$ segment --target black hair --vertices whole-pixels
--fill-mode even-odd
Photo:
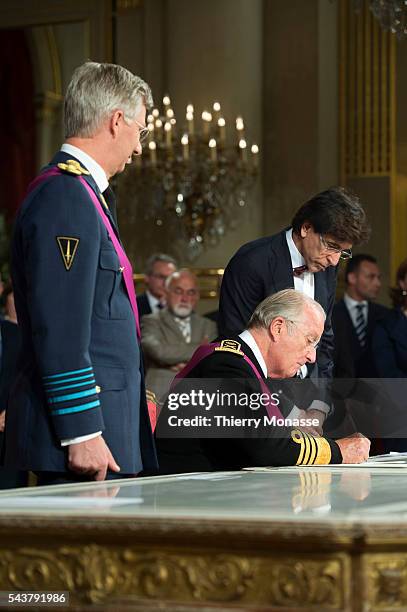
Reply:
[[[314,231],[323,235],[328,234],[339,242],[349,242],[354,246],[367,241],[370,235],[370,228],[364,211],[357,196],[341,187],[331,187],[308,200],[296,213],[292,221],[293,231],[299,235],[302,225],[308,221],[312,226]]]

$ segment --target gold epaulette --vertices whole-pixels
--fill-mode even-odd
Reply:
[[[241,344],[234,340],[223,340],[220,345],[220,346],[215,348],[215,351],[220,351],[229,352],[242,356],[244,356],[244,354],[241,350]]]
[[[155,393],[147,389],[146,391],[146,395],[147,401],[150,401],[154,403],[157,403],[157,399]]]
[[[82,174],[88,175],[91,173],[88,171],[80,165],[80,163],[76,160],[69,159],[66,163],[62,162],[57,164],[57,167],[65,172],[69,174],[80,175],[84,175]]]
[[[313,436],[297,429],[298,430],[293,430],[291,434],[292,440],[301,446],[296,465],[326,465],[330,463],[332,454],[331,452],[331,448],[328,441],[322,437]]]

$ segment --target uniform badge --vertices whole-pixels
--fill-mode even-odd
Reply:
[[[234,340],[223,340],[220,345],[220,346],[215,348],[215,351],[222,351],[229,352],[240,355],[240,356],[244,356],[244,353],[240,350],[241,348],[241,344]]]
[[[79,243],[79,239],[71,237],[61,236],[56,238],[62,257],[66,269],[68,272],[71,268],[77,249]]]
[[[83,168],[77,160],[73,160],[71,159],[64,163],[62,162],[57,164],[57,167],[67,173],[77,175],[81,175],[83,174],[88,175],[91,173],[84,168]]]

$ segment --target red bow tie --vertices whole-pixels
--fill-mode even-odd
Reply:
[[[307,266],[305,265],[301,265],[303,266],[300,266],[293,268],[293,275],[296,277],[301,276],[304,272],[308,270]]]

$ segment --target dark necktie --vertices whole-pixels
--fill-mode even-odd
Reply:
[[[106,190],[102,194],[105,199],[109,209],[111,215],[115,223],[116,227],[118,227],[117,219],[116,202],[116,198],[114,193],[111,187],[109,185]]]
[[[366,334],[367,328],[365,316],[364,311],[364,305],[359,303],[356,307],[357,314],[356,319],[355,329],[358,340],[361,347],[364,348],[366,343]]]
[[[298,277],[302,275],[308,269],[306,265],[301,265],[303,266],[300,266],[293,268],[293,276]]]

